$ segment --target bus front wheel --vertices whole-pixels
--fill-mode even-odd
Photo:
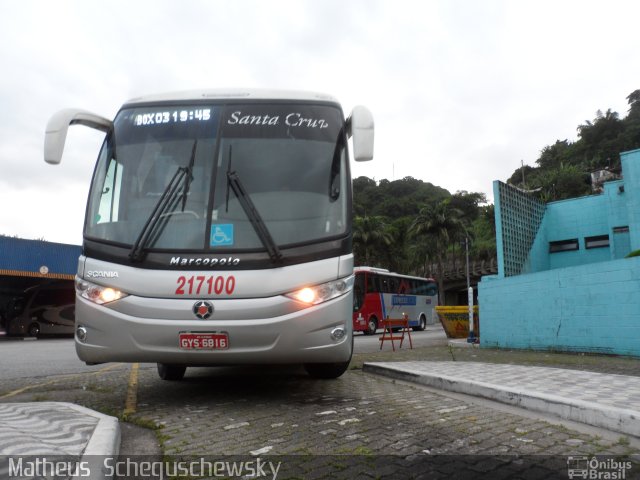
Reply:
[[[366,335],[372,335],[376,333],[377,327],[378,326],[377,321],[377,317],[373,316],[369,318],[368,322],[367,329],[365,332]]]
[[[311,377],[323,379],[334,379],[340,377],[348,368],[350,361],[337,363],[313,363],[305,364],[304,367],[307,372]]]
[[[334,379],[340,377],[348,369],[354,350],[354,337],[351,333],[351,352],[349,358],[346,362],[326,363],[310,363],[304,364],[304,368],[311,377],[322,379]]]
[[[28,332],[29,336],[33,337],[37,337],[40,333],[40,327],[38,323],[34,322],[28,327]]]
[[[158,373],[161,379],[171,381],[177,381],[182,380],[186,371],[186,366],[182,365],[168,364],[158,363],[157,366]]]

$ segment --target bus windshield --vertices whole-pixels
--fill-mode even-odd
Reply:
[[[279,248],[323,241],[346,234],[349,204],[348,185],[349,180],[343,116],[339,108],[327,105],[289,103],[285,104],[258,103],[230,105],[200,104],[158,105],[123,109],[117,116],[101,151],[91,187],[85,231],[86,238],[132,248],[132,253],[150,250],[181,250],[219,252],[267,250],[272,259]]]

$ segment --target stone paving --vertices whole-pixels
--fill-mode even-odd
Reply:
[[[411,381],[442,390],[463,393],[492,400],[530,410],[552,415],[640,438],[640,377],[624,375],[598,373],[557,368],[491,364],[476,362],[408,362],[369,362],[364,364],[364,371]]]
[[[519,357],[508,352],[450,351],[443,348],[427,348],[401,352],[356,356],[352,369],[339,379],[331,381],[312,380],[299,369],[190,368],[183,382],[167,382],[159,379],[154,366],[141,365],[139,370],[136,412],[123,416],[130,368],[127,364],[103,372],[45,380],[39,385],[28,385],[28,381],[18,379],[0,387],[0,402],[69,401],[155,429],[166,458],[257,459],[283,462],[278,478],[567,478],[568,457],[583,459],[597,455],[629,457],[640,453],[636,444],[623,436],[613,437],[590,434],[474,401],[364,372],[360,368],[363,360],[449,360],[453,357],[513,361]],[[527,353],[522,363],[567,363],[579,368],[588,358]],[[607,358],[593,364],[602,371],[630,371],[639,364],[623,359]]]
[[[168,386],[149,371],[140,377],[138,411],[134,417],[156,425],[166,454],[173,457],[224,456],[279,458],[293,469],[293,478],[309,478],[308,463],[314,463],[314,478],[384,478],[389,467],[389,478],[414,478],[430,471],[428,478],[452,478],[450,469],[457,465],[466,468],[473,479],[486,473],[488,478],[500,478],[495,466],[478,471],[478,464],[501,460],[499,472],[512,472],[516,469],[545,472],[540,478],[551,478],[559,470],[566,479],[566,463],[568,455],[629,455],[638,452],[623,439],[611,441],[532,418],[525,417],[430,391],[420,387],[352,370],[336,381],[314,381],[302,374],[281,374],[266,371],[261,374],[237,374],[211,369],[204,369],[182,382]],[[363,462],[374,463],[372,476],[354,476],[354,469],[363,468]]]

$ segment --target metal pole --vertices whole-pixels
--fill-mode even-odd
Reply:
[[[469,335],[467,341],[469,343],[475,343],[476,337],[475,339],[474,326],[474,311],[473,292],[473,288],[469,286],[468,293],[468,311],[469,331]]]
[[[469,246],[468,237],[465,238],[466,256],[466,271],[467,281],[468,303],[468,311],[469,331],[469,335],[467,341],[469,343],[475,343],[474,324],[474,317],[473,313],[474,308],[473,293],[473,289],[470,283],[469,251]]]
[[[467,291],[470,287],[470,277],[469,256],[469,244],[468,237],[465,237],[466,260],[466,273]]]

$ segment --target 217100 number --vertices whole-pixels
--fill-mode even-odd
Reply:
[[[236,281],[234,276],[189,276],[191,277],[180,276],[177,280],[178,287],[175,292],[178,295],[197,295],[202,294],[213,295],[211,294],[219,295],[225,293],[230,296],[235,289]]]

